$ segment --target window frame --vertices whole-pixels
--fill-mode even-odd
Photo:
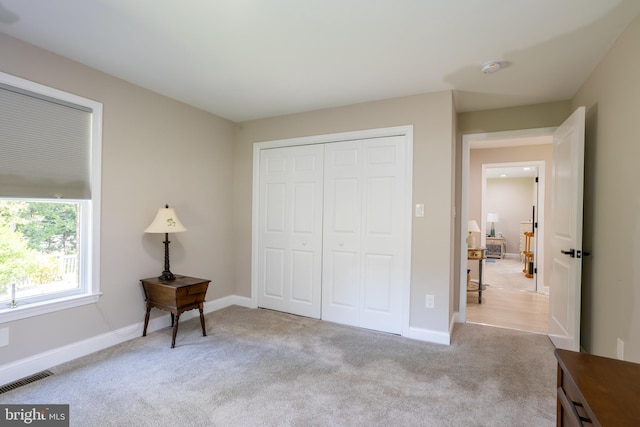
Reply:
[[[79,260],[81,271],[78,291],[72,292],[51,293],[49,297],[14,307],[4,306],[0,307],[0,323],[12,321],[67,309],[97,302],[101,294],[100,289],[100,229],[102,130],[102,103],[59,90],[8,74],[0,72],[0,82],[12,86],[62,101],[86,107],[91,109],[90,158],[90,177],[91,199],[81,200],[70,199],[69,202],[80,202],[80,228],[79,226],[81,252],[79,254]],[[30,199],[24,198],[23,200],[42,201],[57,200],[44,198]],[[16,197],[6,197],[6,199],[16,200],[21,199]]]

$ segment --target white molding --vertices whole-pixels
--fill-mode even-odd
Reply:
[[[90,304],[97,303],[101,294],[81,294],[54,300],[45,300],[38,302],[12,308],[7,308],[0,310],[0,324],[49,313]]]
[[[264,149],[304,145],[319,144],[394,136],[403,136],[406,140],[406,157],[405,168],[406,190],[404,203],[407,214],[407,228],[405,232],[406,239],[405,246],[405,265],[403,265],[405,276],[403,286],[403,307],[401,332],[402,336],[409,336],[410,332],[411,256],[412,252],[413,204],[413,125],[398,126],[310,136],[259,142],[254,143],[253,148],[252,221],[252,248],[251,271],[251,307],[258,307],[257,297],[258,293],[258,276],[259,218],[259,183],[260,151]]]
[[[407,338],[439,344],[450,345],[451,338],[451,334],[449,333],[414,327],[409,327],[409,333],[407,336]]]
[[[64,346],[6,364],[0,365],[0,386],[10,383],[58,365],[121,343],[135,338],[139,338],[145,322],[142,321],[131,325]],[[204,313],[210,313],[234,305],[246,307],[251,307],[251,299],[246,297],[232,295],[205,303]],[[160,316],[150,320],[147,330],[150,333],[170,326],[170,316]],[[195,309],[184,313],[180,318],[184,321],[199,316],[199,312]]]

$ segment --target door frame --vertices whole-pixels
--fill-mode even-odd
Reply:
[[[260,151],[265,149],[304,145],[334,143],[338,142],[396,136],[404,137],[406,145],[405,176],[406,188],[405,197],[403,201],[405,212],[405,228],[402,233],[405,237],[404,242],[404,250],[406,255],[402,266],[403,276],[401,287],[402,291],[402,336],[409,336],[410,309],[412,226],[413,180],[413,125],[401,126],[308,136],[268,141],[257,142],[253,144],[253,175],[252,198],[252,240],[251,281],[251,307],[258,308],[257,300],[259,279],[258,275],[259,237],[259,198],[260,184],[259,180],[260,162]]]
[[[458,255],[460,259],[460,267],[459,300],[457,318],[457,323],[466,323],[466,312],[467,290],[466,280],[467,258],[468,214],[469,204],[469,189],[470,147],[472,142],[481,141],[486,141],[488,142],[493,140],[522,138],[544,136],[551,136],[556,127],[548,127],[544,128],[537,128],[508,131],[503,131],[483,133],[462,134],[461,169],[461,189],[460,212],[459,218],[460,224],[460,251]]]

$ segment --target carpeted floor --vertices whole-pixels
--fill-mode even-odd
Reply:
[[[472,324],[456,325],[451,346],[432,344],[381,333],[266,310],[242,308],[234,306],[206,315],[208,337],[202,337],[197,318],[181,323],[175,350],[170,348],[171,332],[169,328],[121,344],[52,369],[55,375],[0,395],[0,403],[70,403],[70,425],[75,426],[468,426],[555,426],[555,391],[556,367],[552,345],[546,336]]]

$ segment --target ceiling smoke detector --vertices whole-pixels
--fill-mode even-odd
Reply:
[[[489,74],[497,72],[502,69],[503,65],[500,61],[488,61],[481,65],[481,71],[486,74]]]

